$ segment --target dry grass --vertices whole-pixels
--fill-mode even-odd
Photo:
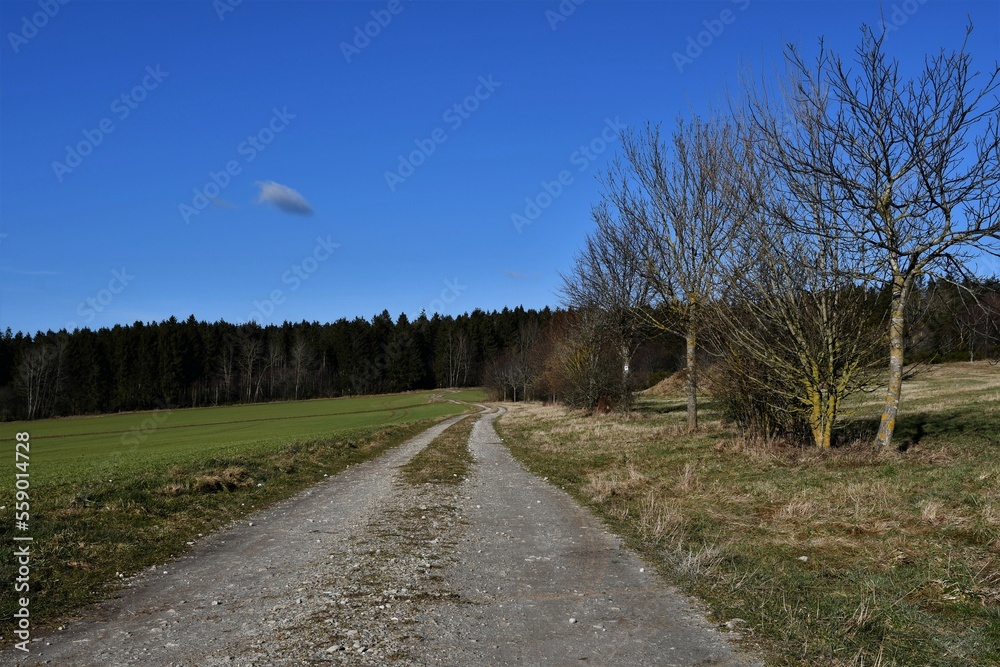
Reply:
[[[243,467],[231,466],[226,468],[199,475],[189,476],[183,471],[179,469],[172,470],[170,474],[171,481],[160,489],[165,496],[178,496],[186,494],[199,494],[223,492],[249,488],[255,485],[255,481]]]
[[[966,362],[918,366],[910,369],[913,374],[911,379],[904,383],[901,401],[908,411],[920,409],[938,411],[965,406],[971,401],[982,402],[985,410],[997,410],[1000,403],[1000,366],[991,364],[988,360],[970,363]],[[863,404],[875,408],[880,408],[885,397],[884,392],[875,392],[867,397]]]
[[[591,417],[559,407],[518,404],[497,423],[509,448],[527,465],[587,503],[634,547],[659,564],[666,576],[707,603],[720,623],[737,616],[748,620],[744,635],[774,665],[1000,665],[1000,455],[999,368],[978,363],[928,368],[907,384],[898,433],[911,442],[905,452],[875,454],[866,439],[826,452],[780,442],[748,440],[727,429],[706,409],[702,433],[686,434],[682,406],[675,399],[644,399],[630,416],[604,415]]]
[[[603,503],[612,501],[616,496],[623,497],[630,497],[636,490],[645,488],[650,480],[633,465],[627,465],[624,470],[602,471],[588,474],[588,494],[598,502]]]
[[[673,542],[678,541],[683,523],[683,514],[679,505],[672,501],[664,499],[662,495],[651,488],[640,505],[638,519],[639,528],[647,538],[666,542]]]
[[[689,462],[684,464],[684,469],[678,481],[674,486],[674,490],[679,494],[688,494],[698,489],[698,480],[695,471],[695,465]]]

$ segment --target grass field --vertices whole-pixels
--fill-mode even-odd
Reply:
[[[684,433],[684,398],[646,398],[631,416],[587,416],[561,407],[519,404],[497,422],[506,443],[523,462],[584,502],[683,590],[703,600],[716,622],[742,630],[743,640],[766,656],[769,665],[937,666],[1000,665],[1000,366],[964,363],[927,367],[905,386],[896,442],[906,449],[876,456],[866,438],[828,452],[744,441],[704,405],[703,431],[693,436]],[[855,407],[855,431],[873,433],[877,425],[877,395]]]
[[[462,401],[482,401],[482,391],[438,391],[391,395],[160,411],[0,424],[0,434],[6,444],[8,470],[0,474],[0,580],[13,583],[16,570],[13,554],[13,534],[32,536],[30,611],[36,631],[114,590],[115,581],[183,551],[189,543],[239,517],[292,494],[347,465],[373,457],[447,416],[475,410]],[[28,532],[15,531],[15,433],[29,432],[30,519]],[[6,582],[0,592],[0,637],[10,641],[15,601],[13,586]]]

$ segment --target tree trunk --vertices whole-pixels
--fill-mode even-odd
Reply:
[[[824,426],[823,439],[821,447],[826,448],[830,448],[832,444],[832,433],[839,407],[840,398],[836,393],[830,392],[827,398],[826,413]]]
[[[688,430],[692,432],[698,430],[697,401],[696,350],[696,333],[694,328],[690,327],[687,332],[686,341],[687,383],[687,422]]]
[[[810,419],[810,428],[815,446],[821,449],[827,449],[831,447],[832,441],[832,429],[837,415],[838,399],[833,389],[815,389],[811,393],[810,400],[812,407]]]
[[[620,353],[622,368],[621,396],[620,397],[622,412],[628,412],[630,408],[629,376],[630,370],[630,351],[628,346],[622,345],[620,349]]]
[[[889,337],[889,373],[887,394],[875,445],[876,450],[884,450],[890,448],[898,413],[903,377],[905,322],[905,307],[912,279],[897,277],[894,281],[891,309],[891,319]]]
[[[815,446],[819,447],[823,446],[822,394],[815,388],[809,390],[809,401],[811,404],[811,408],[809,420],[809,424],[813,441]]]

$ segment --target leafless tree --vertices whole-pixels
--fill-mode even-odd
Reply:
[[[706,121],[697,118],[689,122],[680,120],[668,144],[661,136],[659,126],[648,125],[642,133],[626,133],[623,138],[625,161],[613,167],[605,180],[604,207],[598,214],[610,217],[607,224],[625,255],[635,259],[650,292],[649,306],[640,311],[651,326],[686,337],[687,407],[688,429],[697,430],[698,369],[697,364],[698,338],[708,304],[717,296],[723,269],[731,255],[735,230],[744,214],[745,199],[735,190],[727,168],[741,160],[733,126],[718,120]]]
[[[258,370],[259,362],[263,352],[263,344],[254,331],[248,328],[244,328],[240,332],[239,340],[238,363],[244,379],[244,389],[243,396],[245,401],[250,402],[255,399],[254,389],[258,386],[255,382],[255,375]]]
[[[882,282],[892,292],[888,327],[889,373],[887,393],[875,446],[880,449],[890,446],[898,413],[903,376],[907,302],[917,280],[923,276],[963,271],[974,249],[996,253],[1000,239],[1000,101],[997,97],[1000,69],[995,65],[986,76],[974,71],[965,41],[959,50],[928,56],[917,78],[904,78],[897,61],[884,50],[885,36],[865,27],[852,66],[823,46],[811,65],[794,46],[787,50],[789,76],[781,96],[750,88],[750,117],[767,137],[765,157],[781,171],[807,181],[818,176],[831,184],[832,193],[825,205],[839,233],[849,236],[854,251],[872,263],[859,279]],[[802,132],[813,133],[812,141],[802,141]]]
[[[987,285],[980,281],[971,281],[958,287],[956,303],[947,303],[945,307],[953,319],[958,333],[958,344],[968,350],[970,364],[976,360],[977,351],[987,351],[993,342],[1000,341],[1000,322],[997,317],[1000,312],[1000,294],[989,290]]]
[[[593,308],[572,310],[565,318],[550,346],[542,370],[545,384],[551,393],[571,405],[588,409],[593,409],[601,404],[602,400],[613,396],[620,384],[621,370],[618,366],[617,350],[610,345],[609,328],[605,314]]]
[[[830,181],[815,173],[810,180],[794,178],[788,180],[747,151],[739,173],[740,190],[757,205],[740,234],[739,250],[730,267],[723,298],[716,303],[721,325],[713,328],[715,349],[722,353],[721,362],[732,385],[745,395],[732,397],[730,407],[738,407],[741,418],[768,435],[778,430],[807,431],[816,446],[829,448],[844,398],[869,386],[874,377],[880,338],[871,333],[878,325],[877,294],[856,281],[860,256],[852,250],[851,239],[838,232],[837,220],[819,203],[832,197]],[[744,140],[752,143],[760,138],[748,133]]]
[[[463,386],[467,386],[469,381],[468,378],[473,352],[472,342],[467,334],[463,329],[456,334],[455,349],[456,384]]]
[[[507,400],[509,390],[512,401],[529,400],[533,385],[543,373],[540,350],[542,338],[541,331],[535,322],[519,327],[518,334],[518,342],[502,355],[488,363],[484,373],[485,384]]]
[[[458,357],[459,353],[455,334],[450,328],[446,334],[446,361],[447,387],[456,387],[458,383],[459,369]]]
[[[235,357],[233,341],[227,340],[222,347],[220,351],[218,365],[218,373],[224,392],[224,400],[228,401],[232,394],[235,376],[234,361]],[[217,382],[216,387],[215,405],[219,405],[219,397],[218,392],[219,386]]]
[[[518,390],[521,385],[521,380],[517,365],[513,358],[513,354],[509,352],[488,362],[484,378],[487,386],[492,388],[498,395],[502,395],[502,400],[508,400],[508,390],[511,390],[511,400],[516,402],[518,398]]]
[[[444,341],[442,353],[447,386],[451,387],[464,386],[468,385],[468,376],[472,358],[472,345],[467,333],[463,330],[454,331],[450,326],[444,334]]]
[[[298,334],[294,340],[291,351],[291,362],[294,379],[294,394],[295,400],[298,400],[302,382],[306,375],[311,369],[315,362],[315,355],[308,343],[302,335]]]
[[[26,399],[28,420],[46,416],[52,411],[60,385],[64,353],[67,340],[65,336],[57,336],[56,341],[52,343],[39,335],[31,346],[26,349],[17,367],[19,389]]]
[[[276,333],[268,338],[266,349],[266,353],[264,356],[264,366],[258,377],[257,388],[258,397],[262,391],[261,385],[263,378],[266,372],[268,379],[268,399],[274,400],[275,394],[275,384],[277,380],[280,385],[280,377],[283,371],[285,362],[285,355],[280,334]]]
[[[643,314],[651,301],[652,289],[643,267],[642,258],[632,240],[623,237],[606,201],[595,206],[591,214],[598,227],[586,237],[583,250],[577,254],[572,271],[561,276],[563,301],[569,309],[588,313],[589,317],[600,317],[617,353],[621,372],[621,381],[618,398],[622,408],[627,410],[631,402],[630,371],[632,360],[642,342],[648,338],[649,330],[647,319]]]

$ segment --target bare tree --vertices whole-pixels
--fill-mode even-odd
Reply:
[[[569,311],[561,319],[558,327],[550,330],[550,336],[545,346],[545,353],[538,366],[541,383],[552,400],[559,399],[572,406],[593,409],[613,395],[620,382],[621,369],[617,367],[617,351],[607,345],[609,330],[604,314],[593,308]]]
[[[515,381],[520,385],[522,400],[527,400],[531,398],[533,385],[542,372],[542,368],[535,350],[542,340],[542,333],[537,321],[532,320],[521,324],[518,331],[518,341],[512,358],[514,377]]]
[[[997,293],[988,291],[988,285],[981,281],[975,280],[959,286],[957,303],[946,306],[953,318],[959,335],[959,344],[968,349],[970,364],[976,360],[977,351],[987,352],[992,340],[997,340],[1000,333],[997,320]]]
[[[918,77],[906,79],[900,74],[899,62],[885,54],[885,33],[877,34],[865,25],[854,59],[855,70],[822,45],[814,64],[810,65],[794,46],[787,51],[790,76],[778,105],[766,94],[751,93],[750,115],[767,138],[764,155],[780,170],[807,180],[817,175],[833,185],[826,212],[836,219],[838,232],[850,237],[854,250],[873,262],[861,279],[884,283],[892,293],[888,326],[889,380],[875,447],[881,449],[890,446],[898,413],[903,376],[907,302],[917,280],[923,276],[964,271],[974,249],[997,253],[1000,234],[1000,134],[998,128],[1000,66],[980,80],[965,49],[928,56]],[[800,141],[803,128],[816,134],[812,143]]]
[[[223,345],[219,353],[218,366],[218,372],[224,391],[224,401],[228,402],[231,396],[235,377],[234,362],[234,347],[231,340],[227,340]],[[218,393],[219,385],[217,381],[216,388],[215,404],[219,405],[219,397]]]
[[[255,397],[254,389],[260,387],[255,382],[255,375],[263,349],[263,344],[253,330],[245,328],[240,331],[238,361],[244,380],[244,387],[243,398],[250,403]]]
[[[25,350],[18,366],[19,386],[25,398],[27,409],[26,413],[28,421],[34,419],[39,413],[46,379],[49,374],[51,356],[47,354],[45,350],[34,345]]]
[[[458,382],[459,366],[457,358],[458,354],[456,338],[453,331],[449,329],[446,335],[446,359],[447,387],[456,387]]]
[[[275,386],[276,380],[280,382],[279,376],[283,371],[285,360],[285,355],[281,337],[279,333],[275,332],[276,333],[268,338],[264,366],[258,378],[257,387],[257,394],[260,395],[261,391],[261,385],[264,374],[266,373],[268,377],[268,399],[273,400],[275,396]]]
[[[498,396],[502,394],[502,400],[507,401],[509,388],[511,392],[512,400],[516,402],[518,395],[518,389],[521,385],[521,377],[513,354],[509,352],[490,361],[485,372],[485,384],[494,390]]]
[[[637,258],[651,295],[649,306],[640,310],[650,326],[678,334],[686,338],[687,399],[688,429],[698,429],[697,400],[698,377],[697,366],[698,339],[707,306],[717,294],[723,268],[731,254],[733,239],[746,201],[735,190],[726,168],[740,161],[734,128],[722,122],[697,119],[689,122],[679,121],[668,145],[661,137],[659,126],[648,125],[642,134],[628,133],[623,137],[626,162],[615,166],[606,178],[604,200],[615,240],[624,247],[624,255]]]
[[[466,386],[468,382],[468,376],[471,359],[471,344],[465,330],[455,331],[450,327],[447,331],[444,346],[447,382],[448,387]]]
[[[830,181],[815,172],[810,180],[797,178],[785,179],[762,162],[748,159],[739,172],[742,193],[757,205],[752,219],[741,229],[739,251],[726,281],[727,287],[717,309],[722,325],[714,328],[714,348],[722,352],[722,363],[731,382],[721,393],[743,392],[729,401],[748,425],[769,435],[776,431],[807,432],[817,447],[831,447],[833,429],[846,396],[869,387],[873,377],[880,339],[870,331],[878,326],[876,307],[879,295],[856,282],[861,257],[852,251],[851,239],[839,233],[836,219],[819,203],[832,197]]]
[[[297,334],[294,340],[291,351],[291,362],[294,379],[294,398],[298,400],[303,379],[311,369],[315,362],[315,355],[304,336]]]
[[[563,301],[570,308],[577,311],[586,311],[589,316],[600,316],[617,352],[621,371],[621,381],[618,398],[622,408],[627,410],[631,403],[630,370],[633,358],[642,342],[648,338],[649,326],[643,314],[650,304],[652,288],[644,270],[642,258],[631,240],[622,238],[606,202],[601,202],[591,211],[598,228],[586,237],[583,250],[577,254],[572,271],[561,276]]]
[[[472,357],[472,344],[467,333],[463,329],[456,334],[455,353],[456,381],[462,386],[468,386],[468,378]]]
[[[60,335],[55,343],[49,342],[39,335],[31,346],[26,349],[17,367],[19,387],[26,401],[28,420],[46,416],[52,411],[60,386],[62,365],[67,338]]]

